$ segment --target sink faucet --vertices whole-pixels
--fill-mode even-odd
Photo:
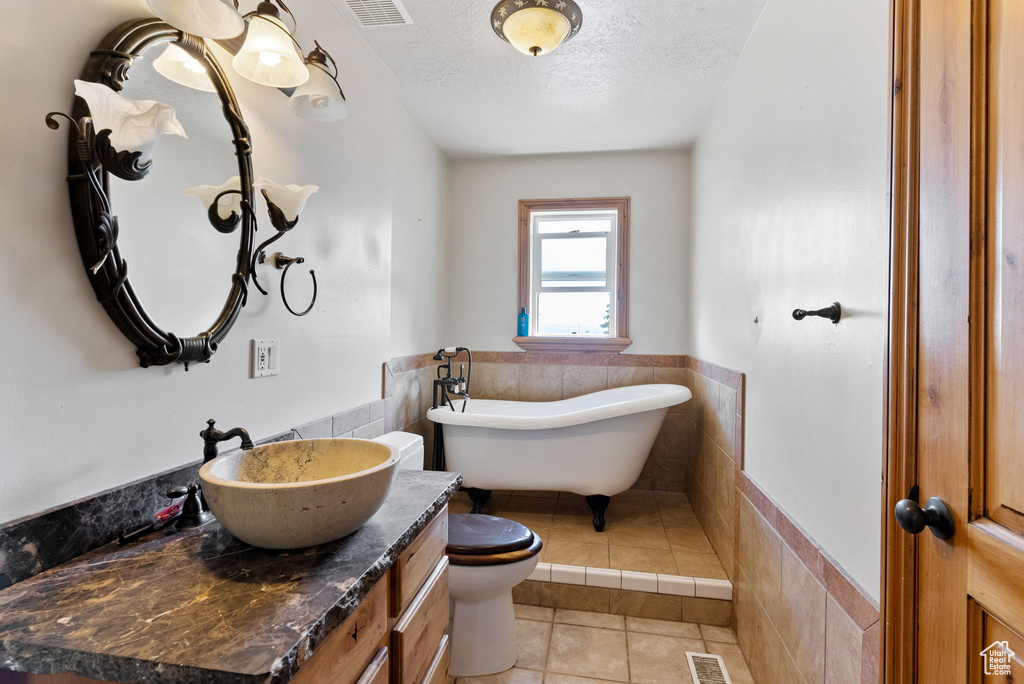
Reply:
[[[204,463],[216,458],[218,454],[218,443],[230,439],[237,437],[241,438],[241,449],[246,450],[254,449],[254,445],[248,433],[245,429],[238,427],[225,431],[215,428],[215,420],[211,418],[207,421],[208,427],[199,433],[204,441],[203,456],[204,454]]]

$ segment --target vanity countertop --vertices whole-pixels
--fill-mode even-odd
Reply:
[[[273,684],[290,681],[315,646],[350,615],[389,567],[447,503],[462,481],[456,473],[400,471],[385,503],[369,522],[354,534],[331,544],[295,551],[266,551],[243,544],[214,522],[193,530],[157,532],[127,545],[109,544],[0,591],[0,668],[47,674],[70,672],[103,680],[160,684]]]

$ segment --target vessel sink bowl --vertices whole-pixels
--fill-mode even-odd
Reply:
[[[399,453],[393,446],[360,439],[316,439],[273,443],[220,456],[204,464],[199,473],[205,498],[218,522],[240,540],[257,547],[273,549],[295,549],[331,542],[355,532],[374,515],[386,498],[398,471]]]

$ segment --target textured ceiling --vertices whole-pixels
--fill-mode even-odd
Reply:
[[[491,0],[403,0],[414,22],[411,26],[361,27],[339,0],[334,1],[397,78],[399,100],[451,158],[465,158],[503,155],[680,147],[692,143],[717,95],[730,74],[766,0],[579,0],[585,16],[580,34],[551,54],[536,58],[526,57],[496,36],[489,25]]]

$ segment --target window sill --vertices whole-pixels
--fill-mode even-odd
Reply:
[[[534,336],[527,337],[517,336],[512,339],[522,349],[529,352],[595,352],[618,353],[623,351],[632,344],[632,339],[623,337],[615,338]]]

